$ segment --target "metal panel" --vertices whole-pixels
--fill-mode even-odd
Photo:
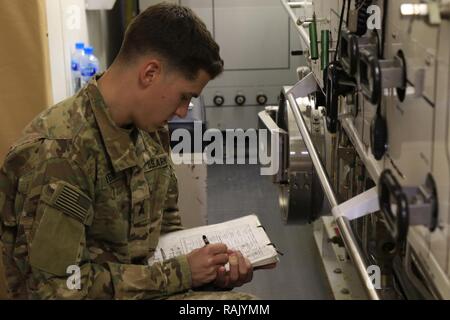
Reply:
[[[386,110],[386,115],[389,131],[388,153],[390,157],[402,174],[402,178],[401,183],[407,185],[417,185],[424,182],[427,173],[431,171],[431,152],[433,133],[433,108],[428,105],[424,100],[420,99],[407,97],[403,103],[399,103],[396,98],[391,96],[390,102],[388,104]],[[388,167],[393,167],[389,163]]]
[[[443,21],[440,31],[439,48],[437,52],[437,62],[436,85],[436,104],[434,110],[434,133],[432,165],[432,172],[437,185],[439,205],[439,223],[440,227],[439,232],[430,236],[431,248],[433,254],[445,272],[450,276],[450,209],[449,205],[450,191],[450,125],[450,54],[450,43],[448,35],[448,30],[450,30],[450,21]]]
[[[264,69],[289,69],[289,21],[278,1],[270,0],[214,0],[214,28],[215,38],[221,47],[221,54],[225,62],[225,70]]]
[[[256,114],[264,109],[264,107],[256,106],[236,106],[234,107],[210,107],[206,109],[207,124],[208,128],[216,128],[220,130],[231,129],[236,128],[240,128],[245,130],[251,128],[258,128],[258,119],[254,116]]]
[[[404,102],[400,101],[394,88],[384,90],[380,113],[387,122],[388,140],[388,151],[380,161],[374,162],[370,155],[370,129],[372,120],[377,112],[377,106],[372,105],[365,99],[359,99],[358,115],[354,118],[344,98],[340,102],[340,115],[345,122],[344,130],[350,135],[353,144],[366,165],[375,164],[377,168],[371,171],[372,178],[378,182],[377,172],[385,168],[391,169],[399,180],[401,187],[423,185],[428,172],[432,174],[436,183],[438,197],[439,225],[433,233],[423,226],[409,226],[410,234],[408,242],[417,256],[417,263],[426,279],[425,283],[437,297],[449,298],[450,292],[449,276],[450,272],[450,235],[449,231],[450,215],[449,201],[450,195],[450,127],[450,42],[448,36],[450,29],[450,21],[444,18],[439,26],[429,23],[428,17],[401,17],[400,12],[400,5],[406,3],[417,3],[421,1],[409,1],[393,0],[388,2],[386,30],[379,30],[379,36],[385,35],[384,59],[393,59],[399,50],[403,51],[406,59],[408,84]],[[313,4],[317,19],[329,18],[329,22],[318,22],[317,28],[319,33],[324,28],[331,30],[331,48],[335,48],[338,34],[339,17],[343,1],[314,0]],[[313,71],[318,82],[322,86],[322,71],[319,63],[308,59],[307,63]],[[310,17],[306,10],[295,9],[296,17]],[[373,4],[380,6],[386,2],[373,0]],[[365,150],[361,150],[361,141],[365,146]],[[419,91],[421,82],[424,90]],[[340,170],[335,168],[332,174]],[[420,77],[423,73],[422,82]]]

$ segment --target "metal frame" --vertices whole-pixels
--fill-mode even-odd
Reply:
[[[313,73],[311,73],[286,92],[286,96],[298,127],[308,150],[314,166],[328,200],[333,210],[332,211],[344,243],[353,262],[366,291],[369,298],[373,300],[379,300],[380,298],[369,277],[367,271],[367,267],[361,250],[358,245],[349,223],[349,219],[343,215],[339,215],[339,210],[334,209],[339,206],[338,202],[332,187],[318,153],[313,143],[306,125],[305,121],[300,113],[300,109],[295,98],[304,97],[319,89],[317,82]]]
[[[310,39],[308,34],[305,29],[302,25],[298,25],[297,22],[298,19],[292,9],[293,8],[301,8],[306,6],[310,6],[313,4],[310,2],[305,2],[307,1],[299,2],[289,2],[289,0],[280,0],[283,6],[289,15],[297,29],[306,47],[310,50]]]

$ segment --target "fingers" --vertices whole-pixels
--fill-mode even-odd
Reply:
[[[229,270],[227,273],[224,266],[217,267],[217,271],[216,278],[214,282],[218,287],[224,288],[228,288],[237,287],[242,285],[252,280],[253,274],[253,268],[250,261],[242,255],[242,253],[238,251],[234,251],[228,255]],[[223,259],[222,255],[218,255],[215,257],[220,257],[220,259]]]
[[[205,247],[207,251],[211,254],[216,254],[225,253],[225,255],[228,251],[227,247],[225,244],[221,243],[213,243],[215,244],[210,244]]]
[[[214,284],[215,282],[215,285],[221,288],[226,288],[228,285],[229,279],[226,273],[226,270],[224,266],[222,266],[217,270],[217,274]]]
[[[250,282],[252,280],[253,276],[253,268],[249,259],[245,258],[245,261],[247,268],[248,271],[247,276],[245,280],[245,282]]]
[[[229,262],[228,260],[230,267],[229,274],[230,282],[235,283],[239,278],[239,259],[237,254],[236,253],[229,255]]]
[[[211,262],[212,265],[222,265],[222,266],[229,262],[229,258],[228,254],[224,253],[221,254],[217,254],[212,257],[210,262]]]
[[[251,265],[248,259],[243,256],[241,252],[237,252],[237,253],[239,264],[238,263],[239,269],[239,275],[238,284],[241,285],[249,281],[248,279],[252,277],[252,270]]]

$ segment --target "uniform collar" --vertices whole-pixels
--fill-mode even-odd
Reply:
[[[138,128],[126,129],[118,127],[112,119],[108,108],[98,88],[97,81],[103,74],[99,74],[92,78],[89,82],[86,89],[90,100],[92,109],[108,154],[111,160],[115,172],[118,172],[134,166],[139,165],[142,169],[143,165],[142,159],[136,156],[135,146],[132,139],[132,132]]]

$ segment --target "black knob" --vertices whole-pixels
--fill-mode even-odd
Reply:
[[[239,95],[236,95],[235,99],[235,103],[240,106],[244,104],[245,104],[246,100],[245,96],[241,94],[237,94]]]
[[[387,127],[386,122],[381,115],[377,114],[373,120],[371,124],[371,145],[372,153],[376,160],[380,160],[386,152],[387,140]]]
[[[217,106],[221,106],[223,105],[225,100],[223,96],[219,95],[216,95],[213,99],[214,104]]]
[[[264,94],[258,94],[256,98],[257,103],[260,105],[265,105],[267,103],[268,99],[266,95]]]

